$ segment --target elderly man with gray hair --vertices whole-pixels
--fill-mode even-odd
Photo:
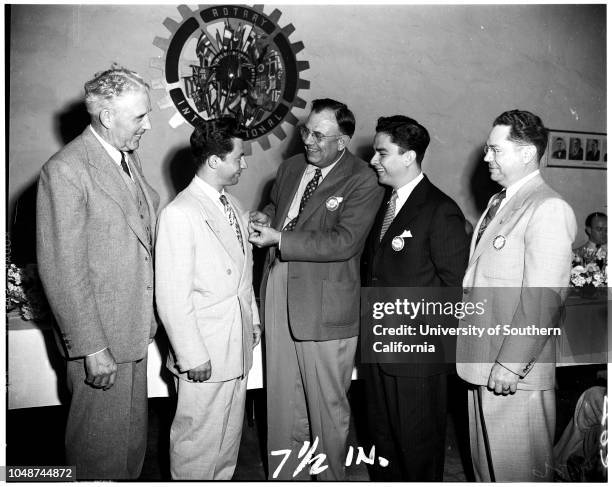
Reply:
[[[76,138],[47,161],[40,174],[37,201],[37,253],[40,276],[58,327],[67,363],[67,382],[71,397],[65,440],[67,465],[75,465],[77,479],[136,479],[140,476],[146,448],[147,414],[147,349],[156,329],[153,307],[153,239],[159,196],[145,180],[136,150],[145,131],[151,128],[149,117],[151,107],[147,85],[136,72],[114,65],[110,69],[97,74],[85,84],[85,101],[92,123]]]

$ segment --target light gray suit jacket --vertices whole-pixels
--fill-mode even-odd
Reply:
[[[463,282],[465,301],[480,302],[486,299],[485,314],[473,314],[460,321],[460,327],[476,326],[488,329],[499,324],[515,328],[531,324],[537,327],[556,326],[553,307],[562,303],[568,287],[572,253],[571,247],[576,235],[576,222],[573,210],[538,174],[526,183],[499,211],[487,227],[476,246],[478,223],[471,245],[471,255]],[[555,341],[544,335],[518,336],[497,334],[480,337],[459,336],[457,342],[457,372],[465,380],[473,384],[486,385],[493,363],[497,360],[521,376],[517,388],[528,390],[545,390],[554,387]]]
[[[135,200],[127,187],[117,164],[113,161],[89,128],[52,157],[43,167],[40,175],[37,198],[37,254],[40,277],[61,333],[62,340],[69,358],[80,358],[108,347],[118,363],[136,361],[146,356],[149,338],[154,336],[156,329],[153,307],[153,256],[152,247]],[[137,155],[132,153],[132,175],[144,192],[153,233],[159,197],[153,188],[145,181]]]
[[[167,363],[168,368],[181,379],[188,380],[187,371],[210,360],[212,372],[209,382],[219,382],[247,375],[252,365],[253,323],[260,323],[252,286],[252,247],[248,240],[246,213],[235,198],[226,193],[236,213],[244,244],[244,253],[234,231],[225,216],[195,180],[160,213],[156,246],[156,299],[158,311],[172,347]]]

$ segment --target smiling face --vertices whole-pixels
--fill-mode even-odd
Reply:
[[[334,162],[345,147],[345,137],[341,132],[334,114],[331,110],[323,110],[319,113],[311,112],[305,124],[308,131],[307,135],[302,137],[306,152],[308,162],[320,168],[325,168]],[[314,131],[324,136],[319,142],[313,135]]]
[[[510,133],[511,127],[506,125],[495,125],[491,131],[487,140],[484,160],[487,162],[491,179],[495,181],[506,188],[526,175],[538,166],[530,163],[531,159],[525,152],[530,146],[520,144],[508,139]],[[535,147],[531,146],[534,151]]]
[[[121,151],[131,151],[138,148],[140,139],[145,132],[151,128],[149,117],[151,110],[151,105],[148,93],[143,90],[127,92],[115,98],[112,102],[107,114],[108,120],[108,132],[109,142],[116,148]]]
[[[410,163],[416,164],[412,155],[414,151],[402,151],[400,146],[392,142],[389,134],[382,132],[378,132],[375,136],[373,146],[375,152],[370,162],[371,166],[376,170],[379,182],[397,189],[401,187],[409,181],[410,177]]]
[[[232,138],[233,146],[233,150],[222,158],[219,158],[219,163],[217,169],[217,173],[221,187],[234,185],[238,183],[242,170],[248,168],[244,156],[243,140],[239,138]]]

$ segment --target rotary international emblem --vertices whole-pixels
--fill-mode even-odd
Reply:
[[[288,38],[295,29],[291,23],[281,28],[277,23],[282,13],[277,8],[269,15],[264,15],[262,5],[252,7],[228,5],[206,7],[194,12],[184,4],[177,8],[182,18],[181,23],[167,17],[163,23],[171,33],[170,39],[156,37],[152,43],[164,51],[164,55],[151,60],[152,67],[163,71],[163,77],[153,81],[152,89],[165,91],[158,105],[162,108],[174,108],[175,112],[168,123],[174,128],[185,122],[195,126],[207,120],[228,116],[236,118],[244,141],[256,140],[264,150],[270,147],[269,132],[282,140],[286,136],[281,123],[297,124],[298,120],[291,112],[293,107],[304,108],[307,102],[297,96],[300,89],[309,89],[310,82],[300,78],[299,73],[309,68],[308,61],[297,61],[296,56],[304,47],[302,42],[291,43]],[[247,141],[244,148],[250,152],[250,145]]]

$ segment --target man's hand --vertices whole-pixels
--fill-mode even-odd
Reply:
[[[519,379],[519,375],[509,370],[498,363],[494,363],[488,381],[487,387],[496,394],[500,394],[504,395],[513,394],[516,392]]]
[[[113,386],[116,377],[117,367],[115,360],[108,348],[91,355],[85,357],[85,365],[86,377],[85,382],[95,388],[99,388],[106,390]]]
[[[249,241],[254,245],[260,248],[275,245],[279,243],[281,233],[273,228],[252,221],[249,225],[250,230]]]
[[[251,211],[249,214],[249,221],[248,225],[249,239],[255,232],[252,225],[254,223],[269,227],[271,223],[270,217],[262,212],[258,211]]]
[[[202,382],[208,380],[210,377],[212,372],[210,360],[194,368],[189,370],[187,373],[188,378],[196,382]]]
[[[255,348],[259,343],[261,338],[262,332],[261,327],[258,323],[253,326],[253,342],[252,347]]]

